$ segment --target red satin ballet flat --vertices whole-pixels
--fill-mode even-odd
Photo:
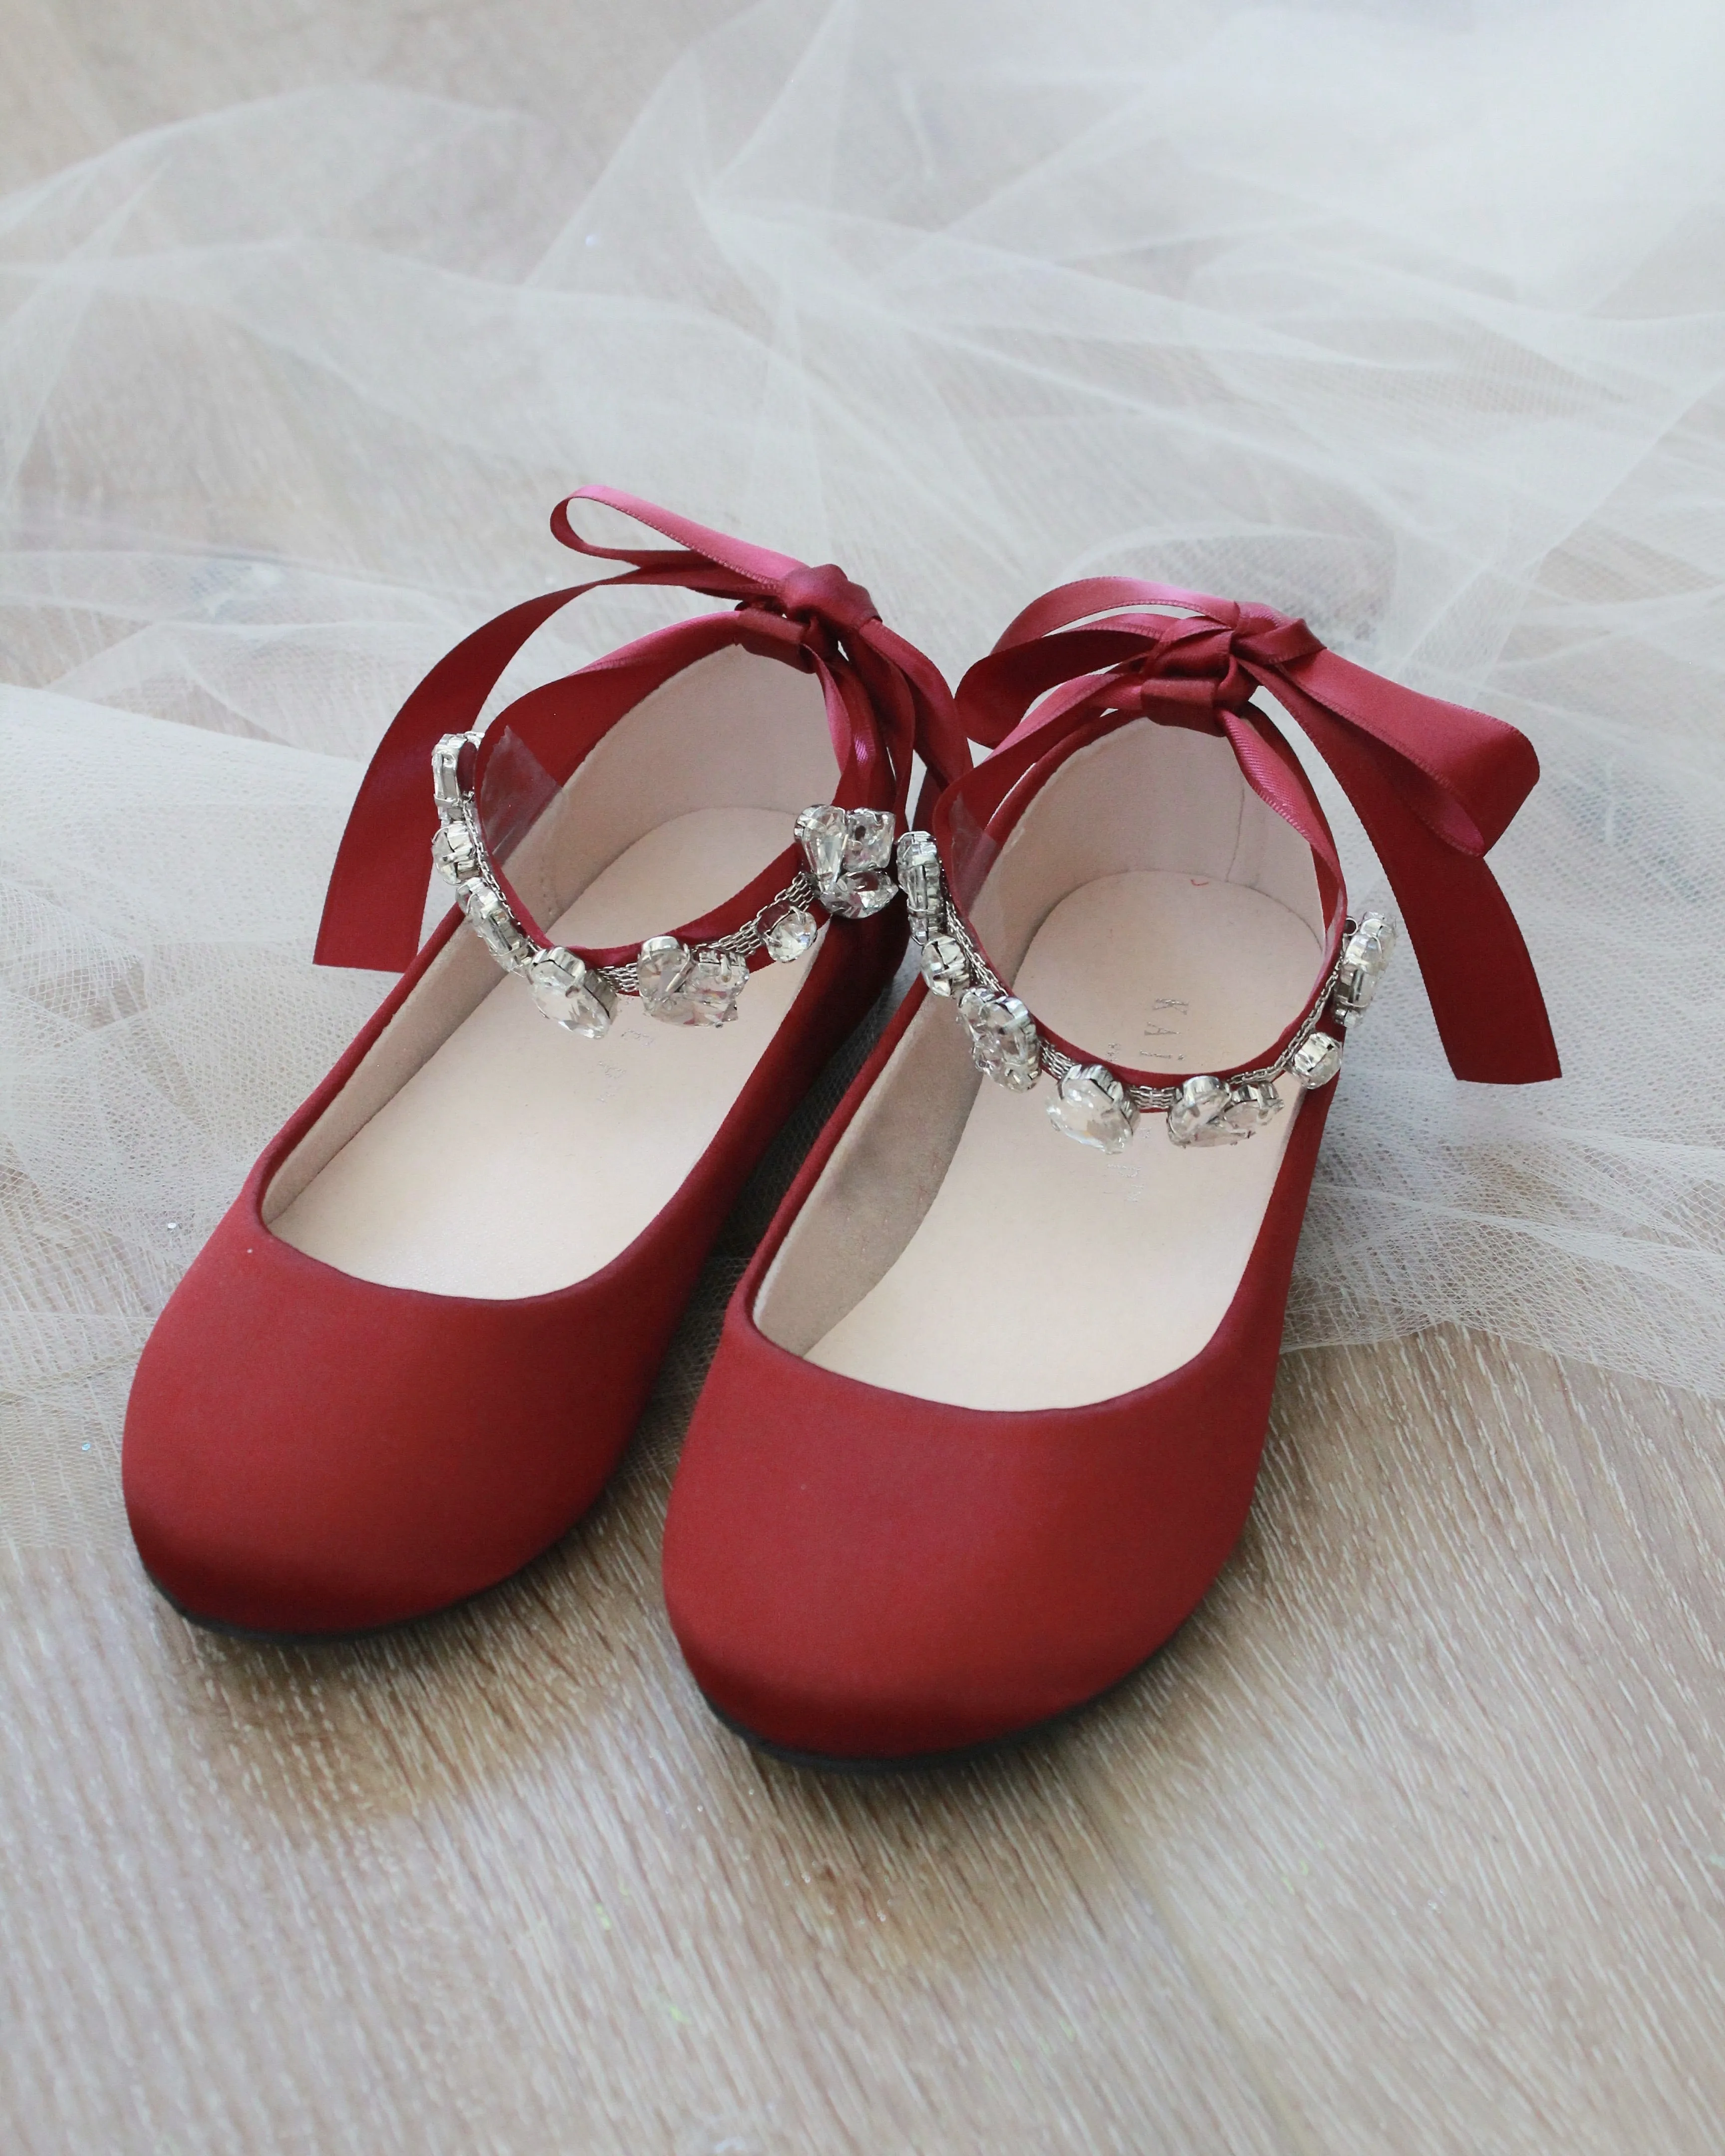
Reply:
[[[742,544],[607,489],[580,495],[625,511],[676,543],[640,552],[590,545],[556,511],[556,536],[583,553],[631,565],[611,583],[678,585],[737,603],[652,634],[516,701],[480,735],[475,724],[504,666],[541,622],[593,583],[548,593],[503,615],[455,649],[408,698],[366,773],[336,860],[316,953],[322,963],[407,970],[347,1055],[270,1145],[165,1309],[145,1348],[128,1404],[122,1470],[130,1524],[147,1573],[188,1616],[249,1631],[303,1636],[366,1630],[447,1606],[516,1570],[558,1537],[598,1495],[630,1430],[711,1239],[746,1175],[815,1074],[891,976],[907,932],[889,870],[916,746],[935,773],[968,762],[944,684],[843,574]],[[459,904],[417,953],[429,853]]]
[[[1305,731],[1353,800],[1392,883],[1456,1075],[1512,1084],[1557,1076],[1558,1057],[1527,948],[1484,859],[1538,776],[1528,742],[1494,719],[1399,689],[1324,649],[1301,622],[1156,586],[1109,578],[1068,586],[1034,603],[960,685],[960,722],[996,753],[944,793],[927,833],[901,839],[898,870],[922,950],[922,977],[823,1134],[737,1291],[674,1484],[663,1553],[668,1613],[692,1673],[716,1712],[742,1732],[792,1755],[875,1763],[956,1752],[1020,1733],[1101,1693],[1148,1657],[1201,1599],[1241,1531],[1259,1466],[1296,1244],[1348,1031],[1367,1007],[1395,935],[1384,917],[1351,921],[1332,835],[1296,755],[1251,696],[1266,687]]]

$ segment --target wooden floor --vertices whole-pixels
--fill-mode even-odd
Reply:
[[[1458,1334],[1288,1358],[1255,1515],[1206,1606],[1148,1670],[1064,1732],[980,1767],[860,1782],[758,1759],[710,1719],[681,1669],[659,1603],[657,1547],[666,1488],[719,1304],[790,1164],[784,1147],[738,1209],[619,1481],[593,1517],[526,1577],[449,1618],[351,1648],[275,1651],[191,1630],[146,1588],[116,1522],[88,1548],[21,1558],[0,1586],[0,2145],[30,2156],[777,2156],[777,2152],[1226,2152],[1226,2156],[1707,2156],[1725,2147],[1725,1679],[1719,1648],[1725,1426],[1702,1404]],[[213,3],[124,11],[85,0],[3,0],[12,66],[0,93],[0,181],[9,185],[158,118],[320,72],[300,11],[283,4],[269,40],[235,40]],[[595,156],[680,43],[727,6],[631,10],[639,38],[608,31],[593,100]],[[365,10],[397,79],[456,88],[459,11]],[[504,7],[471,13],[496,95],[542,95],[534,49]]]
[[[195,1633],[151,1594],[121,1546],[33,1562],[8,1583],[1,1617],[6,1911],[0,2082],[13,2146],[31,2153],[381,2152],[1223,2151],[1296,2156],[1717,2151],[1724,2141],[1725,1702],[1716,1622],[1725,1461],[1718,1421],[1671,1398],[1459,1336],[1288,1358],[1258,1507],[1245,1543],[1205,1607],[1151,1667],[1066,1731],[980,1767],[865,1781],[798,1772],[755,1757],[711,1721],[682,1671],[658,1600],[657,1537],[688,1389],[707,1343],[685,1333],[624,1474],[597,1514],[528,1575],[465,1611],[362,1646],[281,1652]]]

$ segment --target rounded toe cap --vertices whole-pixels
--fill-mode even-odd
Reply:
[[[716,1710],[745,1732],[786,1751],[854,1761],[908,1759],[1004,1740],[1078,1707],[1117,1682],[1156,1650],[1201,1598],[1238,1535],[1250,1496],[1264,1424],[1254,1410],[1218,1418],[1214,1385],[1202,1377],[1076,1410],[1000,1414],[945,1406],[856,1383],[775,1348],[739,1317],[728,1327],[685,1445],[667,1517],[664,1561],[667,1611],[691,1671]]]
[[[698,1469],[678,1490],[667,1523],[665,1558],[667,1612],[690,1670],[711,1707],[742,1733],[790,1753],[846,1761],[905,1761],[968,1750],[1032,1727],[1102,1688],[1117,1671],[1093,1675],[1059,1624],[1026,1625],[1024,1602],[1039,1599],[1026,1574],[1029,1536],[999,1521],[973,1522],[962,1554],[942,1537],[843,1502],[835,1486],[847,1478],[805,1473],[789,1501],[732,1474],[727,1503],[711,1503]]]
[[[239,1205],[220,1226],[168,1302],[141,1358],[127,1409],[121,1471],[128,1518],[145,1570],[187,1616],[240,1630],[305,1636],[363,1631],[439,1609],[508,1576],[555,1540],[597,1495],[632,1419],[633,1401],[582,1392],[581,1345],[590,1327],[565,1297],[486,1305],[382,1287],[337,1272],[273,1238]]]

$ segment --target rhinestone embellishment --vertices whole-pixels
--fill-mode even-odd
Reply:
[[[614,1014],[616,989],[603,975],[588,968],[577,954],[560,947],[539,952],[528,968],[528,983],[536,1005],[548,1018],[565,1029],[591,1038],[602,1038],[608,1029]]]
[[[1332,1081],[1339,1070],[1343,1053],[1342,1044],[1322,1030],[1311,1033],[1295,1051],[1289,1067],[1301,1086],[1307,1090],[1317,1090]]]
[[[636,963],[640,997],[649,1015],[666,1024],[721,1026],[736,1019],[737,998],[748,978],[746,959],[716,946],[703,946],[691,952],[673,936],[651,937],[643,944]]]
[[[843,855],[843,870],[847,875],[886,869],[892,858],[896,819],[891,812],[865,808],[848,812],[849,833]]]
[[[475,732],[445,735],[438,741],[432,752],[434,794],[439,813],[446,820],[453,816],[465,816],[468,793],[467,779],[472,767],[472,757],[480,739]]]
[[[1281,1116],[1286,1106],[1276,1082],[1285,1073],[1308,1091],[1332,1082],[1341,1065],[1343,1042],[1317,1025],[1327,1006],[1339,1027],[1349,1027],[1368,1004],[1397,940],[1394,922],[1378,913],[1348,923],[1342,952],[1278,1059],[1256,1070],[1195,1076],[1167,1091],[1146,1082],[1131,1086],[1104,1064],[1078,1064],[1040,1037],[1033,1014],[999,981],[960,911],[947,900],[938,852],[930,834],[911,830],[899,839],[895,865],[922,953],[922,976],[932,994],[957,998],[978,1068],[1015,1091],[1029,1091],[1045,1067],[1055,1079],[1059,1094],[1045,1111],[1060,1133],[1093,1150],[1117,1154],[1130,1142],[1142,1112],[1163,1111],[1168,1139],[1178,1146],[1205,1147],[1240,1143]]]
[[[1393,923],[1379,913],[1365,916],[1346,940],[1337,978],[1334,996],[1335,1015],[1344,1028],[1353,1026],[1370,1004],[1394,947],[1397,935]]]
[[[1284,1105],[1272,1081],[1265,1078],[1228,1081],[1205,1075],[1189,1080],[1182,1086],[1167,1113],[1168,1137],[1176,1146],[1206,1147],[1245,1142],[1281,1112]]]
[[[737,1015],[737,999],[748,978],[747,962],[735,952],[710,945],[696,951],[684,989],[698,1023],[716,1027],[732,1022]]]
[[[1274,1084],[1269,1081],[1256,1080],[1235,1083],[1230,1089],[1230,1101],[1222,1117],[1230,1130],[1247,1137],[1274,1120],[1282,1111],[1284,1104]]]
[[[894,897],[897,888],[888,872],[896,821],[891,812],[869,808],[846,810],[832,804],[816,804],[802,811],[794,829],[819,901],[829,913],[840,918],[865,919],[880,911]]]
[[[1078,1064],[1040,1037],[1034,1016],[999,980],[960,911],[947,901],[938,852],[929,834],[911,830],[899,839],[895,864],[921,952],[922,978],[932,995],[957,999],[977,1068],[1013,1091],[1029,1091],[1045,1067],[1056,1079],[1058,1094],[1045,1111],[1060,1133],[1093,1150],[1117,1154],[1130,1142],[1143,1111],[1163,1111],[1169,1141],[1183,1148],[1239,1144],[1275,1121],[1286,1107],[1276,1081],[1286,1073],[1308,1091],[1332,1082],[1341,1065],[1343,1042],[1317,1026],[1327,1007],[1345,1029],[1368,1004],[1396,942],[1396,926],[1382,914],[1348,922],[1341,953],[1278,1059],[1256,1070],[1194,1076],[1168,1090],[1146,1082],[1131,1086],[1104,1064]],[[798,829],[813,868],[819,839],[830,860],[838,844],[837,810],[808,811]]]
[[[1035,1086],[1041,1073],[1040,1044],[1034,1022],[1024,1003],[1009,995],[993,996],[980,988],[971,988],[960,999],[958,1010],[970,1035],[973,1061],[988,1077],[1016,1092],[1027,1092]]]
[[[793,963],[813,947],[819,930],[814,916],[804,906],[788,905],[762,923],[763,942],[770,957],[777,964]]]
[[[437,872],[458,888],[483,874],[484,862],[478,839],[465,819],[442,824],[432,843],[433,865]]]
[[[506,972],[528,963],[536,947],[516,921],[502,892],[490,884],[476,881],[463,886],[459,900],[467,920],[497,962]]]
[[[639,996],[648,1014],[667,1022],[682,1024],[689,1021],[688,1006],[683,990],[691,967],[691,953],[677,938],[668,935],[653,937],[642,943],[636,963]]]
[[[836,881],[842,870],[849,830],[848,813],[834,805],[816,805],[805,808],[798,817],[794,832],[818,890]]]
[[[865,919],[891,901],[898,890],[890,873],[896,820],[891,811],[816,804],[796,818],[795,834],[808,865],[748,921],[713,942],[691,949],[673,935],[648,938],[634,960],[603,967],[588,964],[576,951],[542,945],[531,921],[520,918],[488,856],[474,795],[478,732],[443,736],[432,750],[433,788],[439,822],[431,847],[433,868],[454,887],[464,917],[504,970],[521,974],[539,1010],[564,1029],[598,1039],[609,1030],[619,993],[637,994],[650,1016],[669,1024],[720,1027],[735,1019],[752,953],[762,950],[778,964],[793,964],[814,947],[821,926],[810,905],[818,897],[829,915]]]
[[[1138,1111],[1122,1082],[1103,1065],[1070,1067],[1060,1079],[1058,1097],[1048,1103],[1046,1113],[1056,1129],[1081,1145],[1110,1155],[1122,1152],[1134,1135]]]
[[[945,998],[961,993],[971,985],[970,967],[963,947],[956,938],[946,934],[929,937],[924,943],[922,958],[922,974],[932,993]]]
[[[1214,1076],[1205,1075],[1189,1079],[1180,1088],[1176,1098],[1167,1111],[1168,1136],[1178,1146],[1213,1146],[1236,1142],[1247,1133],[1232,1129],[1223,1121],[1230,1100],[1229,1089]]]
[[[944,917],[941,870],[936,844],[930,833],[913,829],[904,834],[897,841],[896,859],[898,883],[905,896],[912,934],[920,944],[927,944],[941,930]]]
[[[867,918],[882,910],[896,895],[896,888],[890,876],[881,870],[866,870],[847,875],[840,881],[817,892],[826,910],[838,917],[859,920]]]

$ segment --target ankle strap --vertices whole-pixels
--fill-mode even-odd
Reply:
[[[1096,578],[1068,584],[1032,603],[961,682],[956,702],[968,737],[995,747],[997,752],[949,791],[933,820],[953,898],[962,905],[981,880],[976,841],[1021,780],[1112,726],[1136,716],[1226,735],[1251,788],[1313,845],[1333,946],[1339,943],[1342,887],[1333,840],[1297,758],[1250,699],[1265,687],[1302,727],[1353,803],[1397,896],[1452,1070],[1462,1080],[1521,1084],[1558,1077],[1561,1070],[1542,993],[1519,927],[1485,859],[1538,779],[1538,759],[1525,736],[1500,720],[1395,685],[1327,650],[1301,619],[1132,578]]]
[[[888,807],[904,821],[913,753],[921,755],[937,789],[969,769],[969,752],[945,683],[930,660],[885,625],[867,593],[832,564],[814,567],[718,532],[612,489],[589,486],[560,502],[550,520],[554,536],[585,557],[629,564],[625,572],[551,593],[508,610],[458,644],[410,694],[375,752],[357,792],[332,871],[314,957],[319,964],[403,971],[417,952],[439,817],[428,778],[433,748],[442,737],[470,732],[503,671],[531,634],[564,605],[593,590],[613,585],[670,585],[737,601],[735,610],[674,624],[516,701],[488,732],[501,742],[506,730],[559,785],[600,738],[649,692],[700,659],[732,644],[812,670],[820,679],[841,780],[834,798],[842,807]],[[583,499],[609,506],[680,543],[669,550],[608,548],[584,539],[570,521],[570,504]],[[690,928],[707,939],[738,929],[798,868],[798,849],[791,845],[736,900]]]

